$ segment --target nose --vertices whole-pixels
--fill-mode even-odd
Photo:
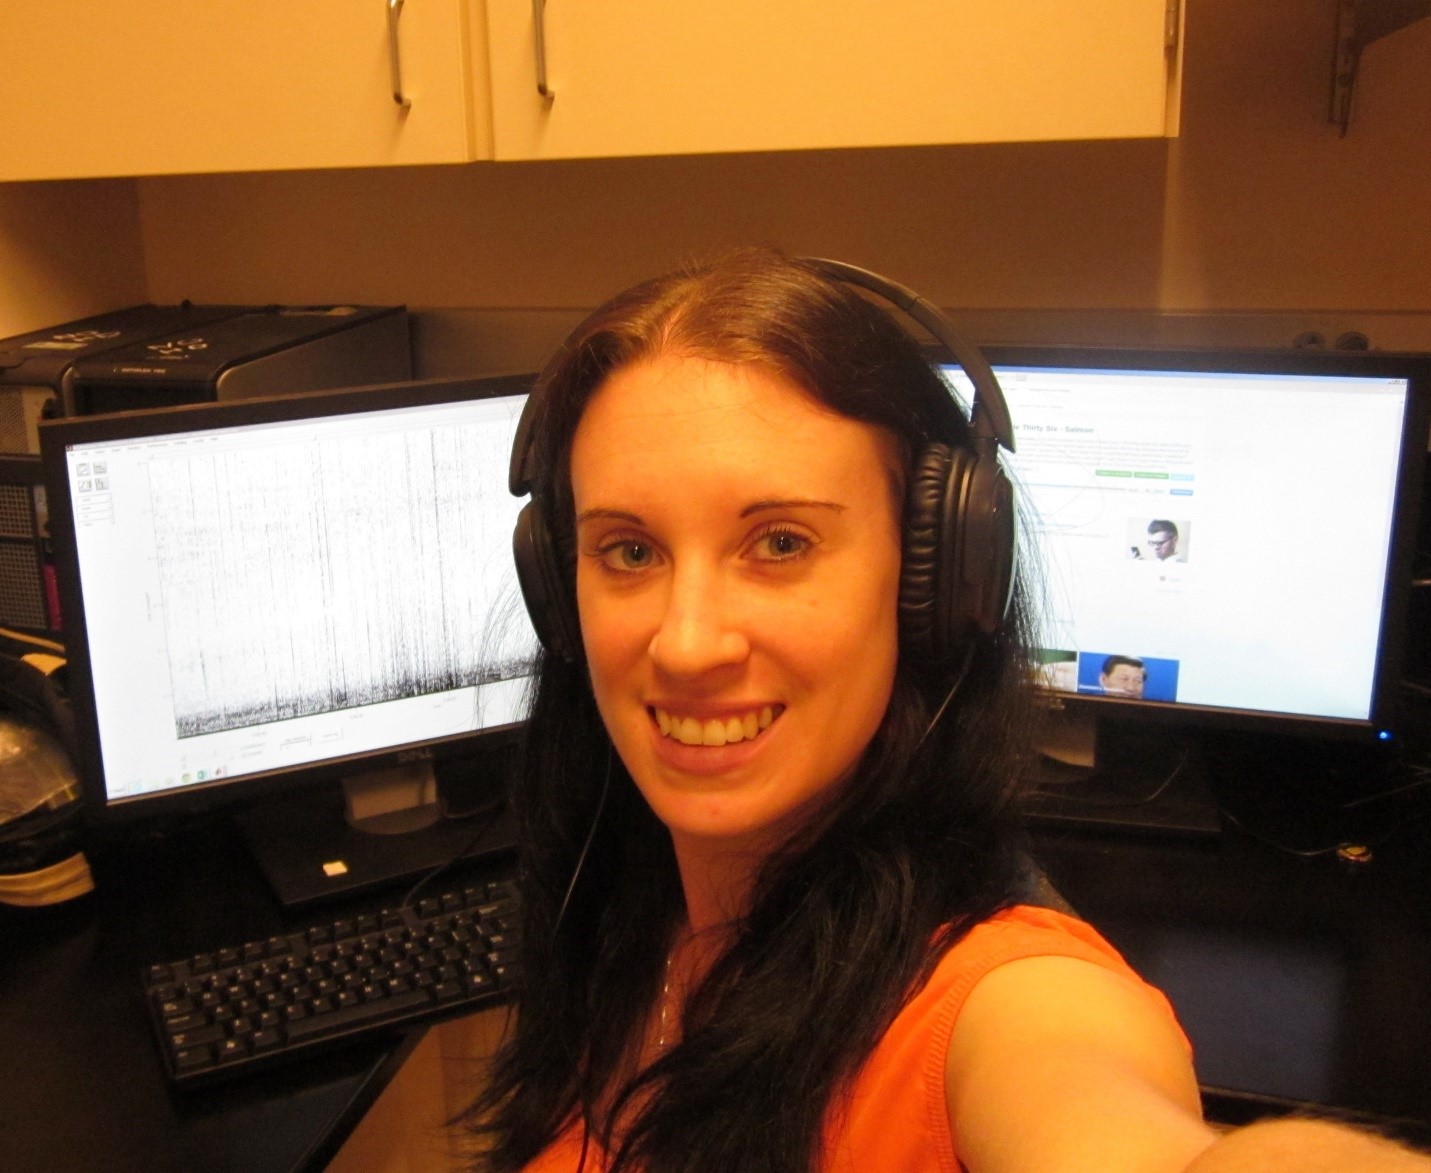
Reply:
[[[678,569],[671,577],[660,623],[648,646],[648,652],[659,671],[676,676],[691,677],[744,662],[750,651],[749,641],[734,616],[728,590],[716,572],[690,566]]]

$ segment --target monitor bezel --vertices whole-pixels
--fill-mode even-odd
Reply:
[[[124,823],[147,818],[190,815],[241,804],[285,791],[330,784],[356,772],[428,761],[437,769],[445,762],[512,746],[522,726],[519,722],[309,763],[195,783],[179,788],[111,800],[106,786],[84,608],[66,454],[67,446],[206,430],[529,394],[535,376],[529,373],[437,378],[49,420],[40,425],[41,453],[49,502],[50,530],[59,589],[68,693],[77,731],[76,760],[89,820],[101,824]],[[505,488],[505,465],[497,474]]]
[[[1404,714],[1399,687],[1406,654],[1408,613],[1431,410],[1431,355],[1407,352],[1215,347],[1073,346],[1025,344],[992,344],[981,347],[992,368],[1023,367],[1226,373],[1339,375],[1406,378],[1408,398],[1402,426],[1377,659],[1368,718],[1360,719],[1136,700],[1038,688],[1040,701],[1047,709],[1076,719],[1171,726],[1372,742],[1400,736]],[[946,353],[935,360],[954,367]]]

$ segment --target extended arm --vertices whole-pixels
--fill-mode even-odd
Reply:
[[[1343,1173],[1431,1173],[1431,1160],[1371,1135],[1319,1121],[1289,1120],[1261,1123],[1220,1136],[1203,1123],[1196,1083],[1186,1045],[1166,1013],[1129,979],[1084,961],[1061,957],[1035,957],[1005,964],[987,975],[972,991],[956,1023],[945,1067],[947,1101],[958,1154],[970,1173],[1257,1173]]]

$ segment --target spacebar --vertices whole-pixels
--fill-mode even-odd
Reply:
[[[306,1041],[353,1028],[381,1023],[388,1020],[409,1017],[414,1009],[426,1008],[432,1005],[432,999],[427,990],[420,988],[414,990],[296,1020],[287,1024],[287,1037],[290,1042]]]

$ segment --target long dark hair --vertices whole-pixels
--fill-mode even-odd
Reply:
[[[512,802],[521,827],[522,944],[518,1017],[485,1093],[467,1117],[486,1151],[480,1167],[497,1173],[520,1169],[576,1121],[611,1155],[613,1170],[803,1173],[819,1165],[823,1125],[901,1006],[919,987],[943,949],[975,924],[1018,898],[1025,860],[1014,810],[1015,778],[1028,727],[1023,589],[1017,585],[1010,620],[951,663],[932,665],[901,655],[888,711],[849,784],[797,838],[762,864],[744,917],[685,1007],[680,1042],[642,1071],[636,1066],[642,1032],[660,992],[663,965],[684,908],[670,837],[648,808],[610,744],[583,665],[543,658]],[[901,444],[906,480],[916,455],[928,442],[961,443],[968,426],[921,349],[887,312],[801,261],[754,249],[638,286],[601,307],[576,331],[540,376],[536,493],[575,579],[569,458],[572,437],[587,400],[607,373],[662,352],[765,367],[782,375],[837,412],[888,430]],[[957,682],[957,692],[937,722],[930,723]]]

